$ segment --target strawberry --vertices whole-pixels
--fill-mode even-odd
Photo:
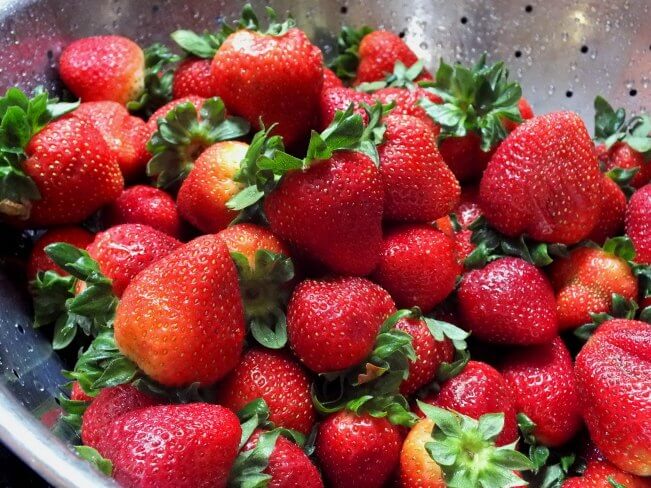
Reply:
[[[376,418],[366,414],[359,416],[351,412],[343,411],[329,416],[320,424],[316,442],[316,454],[329,485],[334,488],[381,488],[390,477],[399,464],[402,436],[400,428],[391,424],[386,418]]]
[[[145,62],[144,54],[141,48],[131,40],[124,37],[108,35],[82,38],[71,43],[62,52],[59,63],[59,74],[67,88],[84,102],[99,101],[114,101],[123,105],[130,101],[138,98],[144,90]]]
[[[550,269],[550,279],[556,293],[558,322],[560,330],[573,329],[591,321],[591,314],[612,313],[612,294],[618,294],[626,300],[636,300],[638,295],[638,283],[623,253],[618,248],[618,238],[606,241],[603,249],[599,248],[579,247],[571,251],[567,258],[555,260]]]
[[[463,183],[474,180],[481,176],[492,156],[493,152],[486,152],[481,150],[481,137],[473,132],[471,132],[462,137],[449,137],[444,139],[439,142],[439,150],[444,160],[455,176]]]
[[[180,240],[183,230],[183,225],[173,198],[165,192],[159,189],[143,185],[135,185],[124,190],[117,199],[102,211],[102,223],[107,227],[123,224],[143,224],[165,233]]]
[[[454,239],[456,246],[456,252],[460,263],[464,263],[465,260],[477,246],[471,241],[473,232],[469,227],[473,222],[479,218],[482,214],[478,204],[478,189],[473,186],[467,186],[462,189],[461,194],[461,200],[453,213],[454,215],[446,216],[436,220],[435,225],[441,232]]]
[[[651,412],[651,347],[651,325],[640,321],[616,319],[603,322],[576,357],[575,373],[584,419],[589,431],[591,439],[608,460],[624,471],[641,476],[651,476],[651,424],[648,417]]]
[[[435,462],[425,448],[426,444],[431,443],[433,440],[431,435],[434,428],[434,422],[428,418],[424,418],[412,427],[403,444],[400,455],[400,486],[403,488],[446,488],[446,485],[441,467]]]
[[[556,315],[556,302],[552,287],[543,273],[533,265],[519,258],[505,257],[491,262],[483,268],[471,271],[464,275],[458,291],[459,308],[463,325],[477,338],[490,343],[522,345],[543,344],[551,341],[558,334],[558,323]]]
[[[90,257],[98,262],[101,272],[112,281],[113,291],[116,296],[120,297],[130,282],[136,275],[180,246],[181,244],[178,240],[164,233],[142,224],[124,224],[109,228],[105,231],[98,233],[93,241],[87,248]]]
[[[27,266],[27,276],[29,280],[34,279],[39,271],[55,271],[59,274],[64,276],[68,273],[55,264],[45,253],[45,247],[56,242],[65,242],[80,248],[85,248],[93,239],[93,234],[80,227],[72,226],[66,226],[51,229],[39,237],[34,243]]]
[[[207,234],[182,246],[147,268],[134,278],[123,294],[115,315],[115,339],[121,351],[132,360],[149,376],[165,386],[181,386],[193,383],[210,384],[222,378],[235,367],[239,360],[245,334],[244,313],[240,296],[236,270],[226,246],[219,237]]]
[[[635,261],[642,264],[651,264],[651,184],[648,184],[635,192],[629,201],[626,213],[626,232],[633,243],[636,252]]]
[[[384,119],[386,126],[383,143],[378,149],[381,164],[380,169],[385,191],[384,217],[388,220],[401,221],[430,222],[450,213],[458,203],[460,191],[459,183],[443,161],[436,145],[436,134],[420,119],[406,115],[390,115]]]
[[[401,87],[389,87],[380,89],[373,93],[372,97],[384,104],[395,104],[391,113],[394,115],[409,115],[417,118],[426,124],[434,135],[438,137],[440,130],[439,125],[435,122],[432,119],[421,105],[420,100],[425,99],[432,103],[441,103],[440,97],[424,89],[415,86],[408,89]]]
[[[586,237],[595,225],[600,210],[602,182],[592,145],[583,121],[575,114],[570,112],[557,112],[536,117],[525,122],[512,132],[499,147],[492,158],[482,178],[480,188],[480,203],[485,216],[496,229],[509,236],[527,234],[532,238],[540,241],[573,244]]]
[[[362,104],[372,105],[373,101],[373,97],[366,93],[357,91],[351,88],[340,86],[342,87],[329,87],[322,90],[319,101],[319,128],[322,130],[326,129],[333,121],[337,111],[344,111],[352,104],[354,104],[354,112],[360,115],[365,123],[369,122],[367,112],[362,108]]]
[[[158,128],[158,121],[161,119],[165,119],[169,113],[179,106],[188,103],[192,104],[196,110],[200,110],[207,99],[196,95],[188,95],[188,96],[175,99],[169,102],[158,109],[151,115],[147,121],[147,125],[150,136],[154,134]]]
[[[135,410],[121,416],[113,422],[100,452],[114,464],[113,477],[123,487],[147,487],[154,486],[162,488],[201,487],[226,488],[230,470],[237,455],[242,430],[235,414],[220,406],[203,403],[195,403],[183,405],[163,405]]]
[[[250,349],[243,356],[240,362],[226,379],[219,385],[217,402],[234,411],[239,411],[250,402],[261,397],[269,407],[270,415],[269,420],[277,426],[295,430],[307,435],[315,423],[315,414],[310,395],[310,380],[304,370],[288,355],[282,352],[260,349]]]
[[[609,237],[613,237],[621,234],[624,228],[625,213],[627,204],[627,199],[625,194],[616,182],[605,174],[602,179],[602,186],[600,211],[596,224],[587,238],[599,244],[603,244]]]
[[[566,479],[562,485],[562,488],[618,488],[622,487],[629,488],[651,488],[651,480],[633,475],[621,470],[605,460],[588,460],[586,468],[581,477],[573,477]]]
[[[248,5],[242,15],[248,16],[246,28],[239,30],[228,36],[218,49],[212,61],[212,71],[215,93],[221,97],[230,110],[248,120],[252,126],[261,129],[261,124],[267,127],[278,124],[273,131],[282,136],[286,145],[291,147],[301,143],[315,125],[319,96],[323,83],[323,63],[320,49],[312,44],[304,32],[294,27],[293,21],[289,20],[282,24],[272,22],[267,31],[262,33],[257,19]]]
[[[235,252],[240,253],[246,258],[250,266],[254,269],[256,253],[260,250],[266,250],[273,253],[282,254],[289,257],[289,253],[285,245],[272,233],[267,229],[253,224],[245,223],[240,223],[228,227],[219,232],[218,235],[226,244],[231,253]]]
[[[100,101],[83,103],[72,113],[73,117],[83,120],[96,128],[104,138],[108,147],[115,155],[125,180],[132,181],[144,175],[145,166],[149,158],[146,148],[146,144],[150,134],[145,123],[142,119],[130,115],[126,108],[118,103],[109,101]]]
[[[174,75],[172,88],[173,92],[173,97],[177,99],[189,96],[197,96],[205,98],[209,98],[215,95],[214,81],[212,76],[211,63],[210,59],[204,59],[191,57],[182,62],[175,70]]]
[[[502,413],[504,417],[504,427],[496,441],[496,445],[502,446],[516,441],[518,436],[516,418],[516,411],[515,400],[504,378],[497,370],[485,363],[470,360],[461,373],[443,383],[439,392],[431,394],[423,399],[424,403],[452,410],[477,420],[483,415],[491,413]]]
[[[386,289],[401,308],[417,306],[425,312],[429,312],[452,292],[461,269],[456,256],[454,241],[433,227],[412,225],[396,228],[388,232],[385,237],[379,263],[373,274],[373,279]]]
[[[521,349],[508,353],[501,363],[500,372],[511,389],[516,409],[519,414],[523,414],[536,425],[532,433],[538,443],[546,446],[557,447],[572,439],[581,427],[582,423],[579,400],[574,378],[572,359],[568,350],[561,338],[557,337],[550,343]]]
[[[608,150],[604,144],[597,147],[598,154],[597,156],[600,163],[607,172],[615,169],[634,170],[635,172],[631,179],[629,184],[634,188],[640,188],[651,181],[651,165],[645,160],[645,156],[632,148],[626,142],[615,142]]]
[[[71,390],[70,399],[73,401],[80,401],[89,403],[94,400],[94,398],[85,393],[78,381],[74,381]]]
[[[323,67],[323,83],[322,92],[330,88],[340,87],[344,86],[342,81],[333,71],[326,67]]]
[[[290,300],[287,311],[287,329],[289,342],[293,352],[308,368],[317,373],[331,372],[346,369],[360,363],[371,352],[376,337],[384,320],[396,310],[390,295],[377,285],[363,278],[347,277],[321,281],[306,280],[297,286]]]

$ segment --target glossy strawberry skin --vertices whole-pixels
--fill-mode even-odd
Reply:
[[[464,183],[476,180],[481,177],[489,162],[494,153],[491,151],[486,152],[481,149],[481,137],[474,132],[470,132],[462,137],[448,137],[439,142],[439,149],[443,159],[452,172],[460,182]]]
[[[32,202],[31,213],[25,225],[34,228],[65,224],[79,223],[91,215],[102,206],[111,202],[119,195],[123,188],[123,178],[115,156],[108,147],[101,134],[89,123],[73,118],[63,118],[48,124],[44,129],[31,139],[26,148],[27,159],[23,166],[24,170],[34,181],[40,192],[41,198]]]
[[[325,129],[333,122],[336,111],[344,111],[349,107],[351,103],[355,106],[355,113],[359,114],[365,123],[368,122],[368,116],[365,110],[361,106],[362,104],[373,105],[373,97],[366,93],[357,91],[348,87],[341,86],[335,87],[324,88],[320,94],[319,103],[319,127],[321,131]]]
[[[558,323],[556,315],[556,302],[552,287],[543,273],[534,266],[519,258],[505,257],[491,262],[484,268],[471,271],[464,275],[458,291],[459,308],[463,325],[469,329],[476,338],[491,343],[517,345],[543,344],[552,341],[558,333]]]
[[[578,354],[575,365],[576,378],[584,419],[590,433],[591,439],[608,460],[624,471],[642,476],[651,476],[651,375],[651,325],[641,321],[614,319],[602,324]]]
[[[324,66],[323,69],[323,85],[322,90],[324,91],[329,88],[340,87],[344,87],[343,82],[333,71],[328,68]]]
[[[410,115],[419,119],[429,126],[430,130],[438,137],[441,128],[429,117],[424,109],[420,104],[421,99],[426,98],[435,103],[440,103],[442,100],[436,95],[421,88],[410,89],[395,87],[391,87],[378,90],[373,94],[373,98],[385,104],[393,103],[395,105],[391,112],[392,115]]]
[[[314,260],[323,264],[333,271],[341,274],[362,275],[369,274],[377,264],[382,243],[382,230],[381,225],[384,200],[384,191],[379,171],[368,156],[356,152],[338,151],[329,160],[317,162],[306,171],[294,171],[286,174],[278,187],[265,198],[264,208],[271,230],[284,241]]]
[[[170,236],[145,225],[137,224],[124,224],[109,228],[105,231],[98,233],[93,241],[87,248],[89,255],[98,262],[100,269],[105,276],[112,280],[113,291],[119,298],[133,278],[151,264],[161,259],[180,246],[181,242]]]
[[[640,188],[651,181],[651,164],[645,161],[643,155],[633,149],[624,142],[617,142],[607,149],[603,145],[597,148],[598,157],[603,166],[606,171],[616,168],[628,169],[639,168],[638,172],[634,175],[629,184],[635,188]]]
[[[246,223],[240,223],[229,226],[218,233],[218,235],[226,244],[230,252],[238,252],[244,255],[248,260],[250,265],[253,267],[255,263],[255,255],[258,250],[266,250],[275,253],[290,256],[289,252],[285,245],[268,229],[254,224]]]
[[[618,469],[617,467],[606,461],[588,461],[585,471],[580,477],[571,477],[564,481],[562,488],[612,488],[611,480],[627,488],[651,488],[651,479],[639,477]]]
[[[371,351],[380,327],[385,319],[396,310],[390,295],[377,285],[363,278],[347,277],[320,281],[306,280],[297,286],[290,300],[287,311],[287,328],[289,344],[293,352],[308,368],[317,373],[337,371],[349,368],[363,361]]]
[[[551,282],[556,292],[558,322],[561,330],[572,329],[592,321],[590,313],[607,313],[611,311],[612,305],[612,295],[616,293],[622,296],[627,300],[636,300],[638,295],[638,288],[637,281],[628,264],[624,259],[599,249],[584,247],[580,247],[571,251],[568,258],[556,260],[552,265],[549,272]]]
[[[81,227],[73,226],[65,226],[50,229],[36,240],[34,243],[27,266],[27,276],[29,280],[34,279],[39,271],[55,271],[61,275],[68,275],[69,273],[57,266],[45,253],[44,248],[50,244],[58,242],[64,242],[79,248],[84,249],[93,239],[93,234],[89,232]]]
[[[108,441],[100,453],[112,461],[114,469],[113,476],[120,485],[126,487],[194,488],[203,487],[226,488],[230,470],[237,455],[241,432],[239,422],[234,413],[218,405],[202,403],[194,403],[182,405],[162,405],[136,410],[121,416],[113,422],[107,436]]]
[[[616,236],[621,234],[624,228],[625,216],[627,201],[626,195],[616,183],[608,177],[604,175],[602,182],[602,199],[598,219],[596,224],[587,238],[599,244],[603,244],[607,238]]]
[[[145,64],[143,51],[138,45],[129,39],[119,36],[94,36],[80,39],[69,44],[62,52],[59,64],[59,73],[66,86],[78,97],[84,102],[101,101],[113,101],[123,104],[135,99],[141,94],[144,88],[144,74]]]
[[[243,30],[231,34],[221,46],[212,61],[212,71],[216,95],[221,97],[230,111],[247,119],[254,127],[259,128],[260,118],[266,127],[278,123],[274,132],[283,136],[286,146],[290,147],[302,141],[317,124],[316,115],[319,96],[323,83],[323,62],[320,50],[310,42],[305,33],[298,29],[292,28],[279,37]]]
[[[102,213],[103,221],[106,227],[110,227],[121,224],[143,224],[165,233],[180,240],[183,230],[183,224],[173,198],[168,193],[156,188],[144,185],[137,185],[125,189],[116,200],[104,209]]]
[[[381,163],[380,167],[385,193],[384,218],[391,221],[408,222],[430,222],[450,213],[459,202],[460,186],[454,175],[445,164],[436,146],[436,135],[425,122],[418,118],[406,115],[390,115],[384,119],[386,127],[383,144],[378,148]]]
[[[445,488],[446,485],[442,471],[439,465],[434,461],[426,450],[425,445],[432,441],[431,433],[434,427],[434,422],[426,418],[421,420],[411,429],[404,442],[401,450],[400,459],[400,488]]]
[[[499,370],[511,389],[517,411],[526,415],[537,425],[533,433],[539,443],[551,447],[558,447],[572,439],[581,427],[582,423],[578,394],[574,378],[572,359],[568,350],[561,338],[557,337],[551,343],[519,349],[509,353],[504,359]]]
[[[292,359],[290,355],[280,351],[260,349],[250,349],[243,356],[240,362],[226,379],[220,384],[218,392],[218,403],[236,412],[255,399],[262,398],[267,403],[270,413],[270,420],[277,426],[296,430],[307,435],[315,423],[315,414],[310,395],[310,380],[303,368]]]
[[[427,313],[448,296],[454,289],[457,277],[462,272],[456,254],[456,247],[453,240],[438,230],[426,225],[411,225],[398,227],[388,232],[385,237],[378,266],[372,275],[374,279],[389,292],[400,308],[420,307],[423,312]]]
[[[343,411],[332,415],[323,421],[320,425],[316,443],[316,454],[329,485],[334,488],[380,488],[387,481],[399,464],[402,436],[400,428],[391,424],[384,418],[375,418],[365,414],[358,416],[352,412]]]
[[[651,184],[648,184],[635,192],[629,201],[626,213],[626,232],[632,241],[636,251],[635,262],[643,264],[651,264]]]
[[[174,73],[172,89],[174,98],[176,99],[192,95],[207,98],[209,98],[215,95],[214,81],[212,75],[211,64],[211,60],[196,58],[188,58],[180,64]]]
[[[491,159],[481,181],[480,188],[480,203],[484,213],[491,224],[501,232],[510,236],[525,234],[539,241],[573,244],[586,237],[595,225],[600,210],[602,181],[592,143],[582,120],[573,112],[556,112],[532,118],[519,126],[502,142]]]
[[[165,386],[182,386],[197,382],[206,385],[221,379],[237,365],[243,347],[245,328],[244,314],[236,269],[226,246],[221,239],[213,235],[206,235],[187,243],[149,267],[134,278],[125,291],[117,308],[114,326],[116,341],[121,351],[135,362],[148,375]]]

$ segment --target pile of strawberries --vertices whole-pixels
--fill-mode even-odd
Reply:
[[[247,5],[239,22],[212,33],[173,32],[182,56],[159,44],[144,49],[120,36],[89,37],[70,43],[60,56],[60,77],[79,102],[61,102],[38,90],[31,98],[12,87],[0,101],[0,212],[4,223],[20,229],[39,229],[27,268],[34,300],[35,326],[52,335],[54,349],[80,351],[73,368],[65,372],[73,392],[60,398],[62,412],[59,427],[78,434],[78,453],[128,487],[406,487],[500,488],[515,487],[651,487],[651,319],[651,117],[630,117],[597,97],[594,140],[577,113],[557,112],[536,116],[502,63],[489,64],[485,55],[472,67],[442,63],[430,74],[399,36],[380,30],[343,28],[335,58],[325,67],[321,52],[291,20],[278,23],[272,10],[266,29]]]

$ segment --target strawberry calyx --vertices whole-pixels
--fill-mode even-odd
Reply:
[[[442,469],[447,486],[451,488],[463,488],[471,486],[481,486],[487,488],[507,488],[527,485],[526,481],[516,475],[513,471],[531,470],[534,464],[523,454],[516,450],[517,441],[503,446],[496,446],[495,441],[504,427],[504,413],[492,413],[483,415],[477,420],[455,412],[427,404],[419,401],[418,405],[426,416],[435,423],[432,433],[432,441],[424,445],[430,456]]]
[[[617,142],[624,142],[644,157],[645,162],[651,161],[651,118],[646,114],[639,115],[626,120],[626,112],[624,108],[618,108],[616,111],[602,96],[597,96],[594,101],[595,115],[595,141],[604,143],[607,149],[611,147]]]
[[[426,82],[420,84],[444,100],[440,105],[424,97],[420,103],[430,117],[441,126],[440,139],[451,137],[462,137],[471,131],[481,136],[481,150],[487,153],[507,136],[508,132],[504,125],[505,119],[520,123],[522,120],[518,105],[522,92],[519,83],[508,80],[508,71],[502,61],[488,66],[484,53],[473,67],[468,68],[459,64],[452,66],[441,60],[435,77],[436,81]]]
[[[156,185],[163,188],[170,188],[178,186],[185,178],[193,168],[195,160],[203,150],[215,143],[240,137],[248,133],[250,126],[246,119],[227,115],[225,106],[220,97],[214,97],[205,101],[198,113],[193,103],[188,102],[180,104],[170,111],[165,117],[157,119],[158,129],[152,136],[147,145],[147,150],[153,155],[147,166],[147,174],[155,179]]]
[[[338,77],[345,81],[353,80],[356,76],[360,60],[359,53],[359,47],[361,42],[364,37],[375,30],[365,25],[357,29],[347,26],[343,26],[337,38],[337,55],[327,63],[328,67],[333,70]]]
[[[372,93],[378,90],[386,88],[402,88],[415,89],[421,85],[416,81],[423,71],[424,67],[423,61],[419,60],[409,67],[399,60],[395,63],[393,72],[387,75],[384,80],[369,82],[365,82],[358,85],[355,89],[363,92]]]
[[[72,429],[78,439],[80,439],[82,422],[83,415],[90,404],[90,402],[79,400],[72,400],[66,394],[62,394],[57,398],[57,402],[63,411],[63,415],[59,418],[66,426]]]
[[[587,341],[594,333],[602,323],[615,318],[630,319],[635,319],[639,308],[638,303],[634,300],[628,300],[617,293],[613,293],[611,299],[611,305],[610,312],[593,313],[589,313],[592,321],[578,327],[574,330],[574,335],[580,339]]]
[[[113,465],[111,461],[105,458],[93,447],[79,445],[81,446],[74,446],[75,453],[82,459],[88,462],[105,475],[110,477],[112,475]]]

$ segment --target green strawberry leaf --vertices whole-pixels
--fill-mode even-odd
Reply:
[[[593,313],[589,313],[592,321],[579,327],[574,330],[574,336],[586,342],[591,337],[601,324],[614,318],[634,319],[639,308],[638,303],[634,300],[628,300],[619,294],[613,293],[612,295],[611,308],[609,312]]]
[[[38,272],[34,281],[30,282],[30,291],[33,297],[34,315],[33,327],[37,328],[54,323],[65,310],[67,300],[74,297],[74,290],[76,282],[75,278],[71,276],[62,276],[54,271]]]
[[[617,142],[623,142],[629,145],[632,149],[641,154],[647,163],[651,158],[651,118],[646,114],[642,114],[626,120],[626,113],[624,108],[618,108],[616,111],[602,96],[597,96],[594,101],[595,115],[595,141],[605,144],[607,150]]]
[[[621,484],[616,481],[611,477],[608,477],[608,483],[614,488],[625,488],[627,487],[622,484]]]
[[[268,21],[268,26],[266,30],[262,30],[259,20],[250,4],[246,4],[243,8],[240,20],[238,21],[237,26],[240,29],[252,30],[266,35],[279,36],[286,34],[289,29],[295,27],[296,23],[290,14],[284,22],[277,22],[277,15],[274,9],[270,7],[265,7],[265,11]]]
[[[207,32],[198,34],[190,30],[177,30],[171,34],[172,40],[187,53],[199,58],[208,59],[212,59],[223,42],[229,34],[235,31],[231,28],[224,24],[221,31],[215,34]]]
[[[113,469],[113,465],[111,461],[101,456],[98,451],[91,447],[87,446],[75,446],[74,448],[77,455],[81,458],[87,461],[98,469],[102,473],[107,476],[111,476]]]
[[[367,82],[359,84],[355,89],[359,91],[370,93],[386,88],[403,88],[414,89],[420,85],[415,81],[422,74],[424,69],[423,60],[419,60],[409,67],[405,66],[401,61],[396,61],[393,72],[385,77],[383,81]],[[422,84],[424,86],[428,86],[430,83],[429,81]]]
[[[73,430],[77,437],[80,438],[81,433],[82,417],[89,404],[88,402],[77,400],[72,400],[67,396],[62,394],[57,398],[57,402],[63,410],[63,415],[59,418]]]
[[[452,362],[442,362],[439,366],[436,377],[437,382],[441,383],[459,375],[465,368],[470,359],[470,354],[467,350],[463,349],[462,350],[456,349],[454,359]]]
[[[264,432],[259,435],[256,446],[250,450],[242,452],[236,458],[230,473],[230,477],[228,483],[228,487],[247,488],[256,488],[266,486],[271,479],[271,475],[264,473],[268,465],[270,457],[275,447],[276,442],[281,433],[277,429],[272,431]]]
[[[339,34],[337,38],[337,53],[335,57],[327,63],[327,66],[334,71],[337,76],[343,80],[351,80],[355,78],[360,59],[358,50],[362,39],[374,30],[367,26],[363,26],[357,29],[344,26]]]

